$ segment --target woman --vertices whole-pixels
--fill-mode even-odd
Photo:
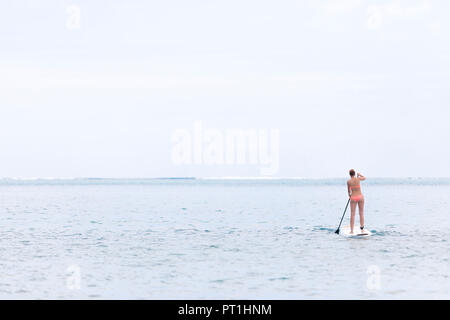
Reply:
[[[350,201],[351,213],[350,226],[351,232],[349,233],[353,234],[355,216],[356,208],[357,204],[359,208],[360,221],[360,225],[361,233],[364,233],[364,197],[361,191],[360,181],[364,181],[366,178],[361,174],[359,172],[355,178],[355,170],[351,169],[349,172],[351,178],[347,182],[348,192],[351,202]]]

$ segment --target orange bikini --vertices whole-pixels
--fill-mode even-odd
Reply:
[[[358,202],[362,199],[363,195],[361,194],[359,195],[353,195],[349,198],[353,201]],[[360,185],[356,186],[350,186],[350,190],[352,190],[352,192],[354,188],[360,188]]]

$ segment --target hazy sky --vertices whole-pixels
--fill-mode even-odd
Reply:
[[[261,0],[120,1],[2,0],[0,9],[0,177],[150,177],[173,176],[260,176],[260,165],[194,164],[177,165],[173,160],[174,133],[181,129],[194,135],[196,123],[223,134],[232,129],[279,132],[279,168],[273,175],[283,177],[337,177],[346,175],[349,168],[354,167],[369,176],[450,176],[449,119],[450,86],[449,1],[417,0],[394,1],[340,0],[267,1]]]

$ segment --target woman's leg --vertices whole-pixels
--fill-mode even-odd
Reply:
[[[364,227],[364,197],[362,197],[360,201],[358,203],[359,210],[360,222],[360,226],[363,227]]]
[[[351,200],[350,204],[351,210],[351,214],[350,223],[351,233],[353,233],[355,217],[356,208],[357,202]]]

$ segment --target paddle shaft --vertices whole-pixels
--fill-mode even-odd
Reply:
[[[346,206],[343,214],[341,219],[337,230],[336,229],[336,233],[339,233],[340,227],[346,212],[349,204],[350,202],[350,197],[349,199]]]

